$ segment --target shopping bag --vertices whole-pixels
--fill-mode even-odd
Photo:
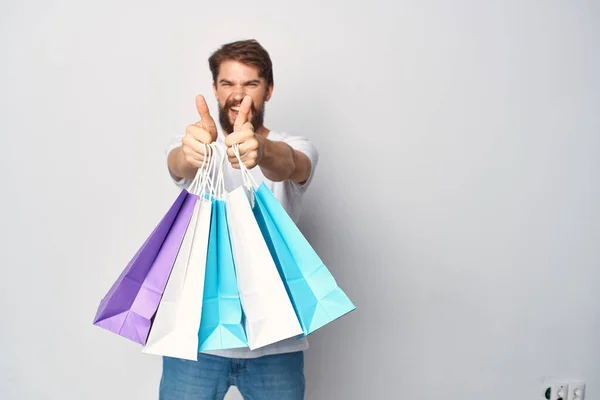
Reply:
[[[244,347],[248,346],[247,339],[244,327],[242,306],[238,289],[233,256],[227,220],[226,207],[223,197],[225,191],[223,169],[225,157],[225,150],[223,149],[219,172],[215,185],[213,208],[206,266],[203,307],[200,328],[198,333],[199,351],[218,350]]]
[[[235,268],[228,227],[225,201],[216,198],[213,204],[213,209],[207,258],[202,317],[199,334],[199,351],[218,350],[244,347],[248,345],[244,324],[242,306],[238,289]]]
[[[161,297],[192,215],[197,200],[197,196],[190,194],[187,190],[183,189],[171,207],[125,268],[101,301],[94,319],[93,324],[142,345],[145,343],[151,326],[151,321],[157,309]]]
[[[350,312],[356,308],[348,297],[337,284],[333,276],[286,211],[266,185],[263,183],[254,191],[255,203],[253,210],[259,226],[280,273],[301,325],[305,336]]]
[[[146,343],[142,350],[143,353],[193,360],[197,360],[198,350],[198,333],[203,305],[203,296],[206,258],[212,207],[212,202],[206,190],[214,160],[212,157],[206,171],[200,169],[196,179],[190,185],[187,190],[200,198],[196,203],[193,216],[186,232],[162,298],[160,302]]]
[[[252,350],[292,337],[302,334],[303,332],[282,280],[252,211],[251,202],[252,189],[247,180],[247,172],[241,169],[245,184],[225,194],[227,217],[238,285],[241,301],[245,317],[245,324],[249,347]],[[234,146],[234,150],[239,159],[238,148]],[[240,158],[240,165],[244,165]]]

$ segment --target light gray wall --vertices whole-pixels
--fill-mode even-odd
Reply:
[[[206,59],[211,51],[227,41],[254,36],[270,51],[275,65],[275,94],[266,111],[269,128],[310,136],[320,150],[321,159],[300,226],[359,309],[313,335],[307,357],[308,399],[541,399],[540,380],[549,375],[587,380],[589,400],[600,397],[600,268],[600,200],[598,176],[600,81],[600,5],[593,1],[424,1],[330,2],[321,8],[314,2],[144,2],[10,1],[0,4],[0,117],[3,209],[0,293],[0,398],[43,400],[155,399],[161,360],[141,353],[138,346],[91,325],[98,302],[178,192],[167,177],[163,151],[167,141],[197,119],[193,96],[204,92],[215,111]]]

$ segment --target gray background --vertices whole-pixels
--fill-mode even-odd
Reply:
[[[163,151],[168,140],[198,118],[193,104],[196,93],[206,94],[212,111],[216,109],[206,57],[222,43],[253,36],[270,51],[275,67],[275,93],[267,108],[268,128],[309,136],[319,149],[322,158],[299,225],[359,309],[313,335],[307,357],[307,399],[542,399],[540,379],[550,376],[587,380],[589,400],[600,397],[600,293],[600,230],[598,173],[600,72],[600,5],[594,1],[421,1],[329,2],[325,5],[308,2],[93,2],[3,1],[0,7],[0,117],[2,177],[0,373],[0,398],[41,400],[156,399],[161,359],[141,353],[139,346],[91,325],[98,302],[179,192],[168,179]]]

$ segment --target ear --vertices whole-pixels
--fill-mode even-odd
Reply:
[[[217,95],[217,90],[215,82],[214,81],[212,85],[213,89],[213,92],[216,99],[218,100]]]
[[[267,89],[266,95],[265,96],[265,100],[263,101],[267,102],[269,101],[272,95],[274,88],[274,84],[271,84]]]

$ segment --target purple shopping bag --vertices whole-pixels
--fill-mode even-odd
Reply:
[[[101,302],[94,319],[94,325],[98,326],[140,344],[144,345],[147,339],[151,327],[152,321],[157,309],[192,215],[198,196],[183,189],[171,207],[128,264]]]

